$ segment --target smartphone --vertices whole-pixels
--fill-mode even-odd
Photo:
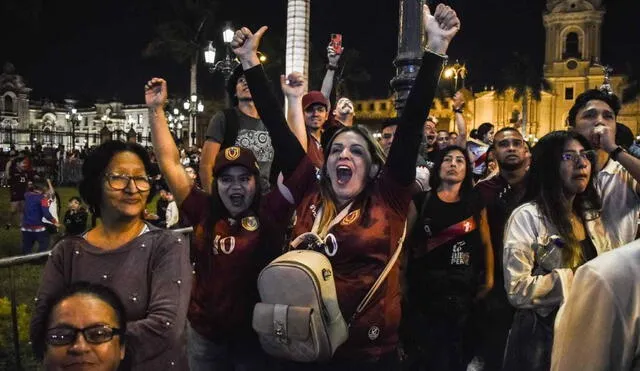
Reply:
[[[331,37],[330,44],[333,48],[337,54],[342,54],[343,49],[342,46],[342,35],[340,34],[331,34]]]

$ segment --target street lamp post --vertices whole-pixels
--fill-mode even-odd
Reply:
[[[234,70],[238,63],[232,56],[232,51],[230,46],[234,33],[231,25],[227,23],[222,33],[223,41],[225,45],[226,55],[222,59],[217,62],[215,61],[216,57],[216,49],[213,45],[213,41],[209,40],[207,46],[204,50],[205,63],[209,66],[209,70],[212,74],[219,70],[223,75],[226,83]]]
[[[398,53],[396,58],[393,63],[396,68],[396,75],[391,81],[391,86],[395,93],[395,107],[399,116],[403,110],[407,98],[416,78],[421,62],[423,40],[422,7],[424,0],[400,0],[399,18],[398,49]]]
[[[65,117],[67,121],[71,123],[72,140],[70,141],[72,142],[71,149],[75,149],[75,134],[76,126],[80,123],[82,122],[82,115],[77,113],[77,109],[76,108],[72,108],[66,113]]]
[[[167,114],[167,120],[170,131],[171,131],[175,141],[178,142],[178,140],[182,138],[182,132],[183,124],[185,117],[178,108],[173,108],[172,112]]]
[[[209,66],[209,70],[212,74],[218,71],[222,73],[226,83],[236,67],[239,63],[237,59],[233,57],[233,53],[231,49],[230,44],[233,38],[234,32],[230,24],[228,22],[222,33],[223,41],[225,45],[226,52],[225,57],[216,62],[216,57],[217,51],[215,47],[213,47],[213,41],[209,40],[207,45],[204,50],[205,63]],[[260,62],[263,63],[267,61],[267,56],[259,51],[257,52]]]
[[[468,72],[465,64],[460,64],[457,60],[454,64],[449,66],[445,68],[443,76],[448,79],[454,77],[454,90],[457,91],[458,89],[458,77],[462,78],[462,88],[465,88],[465,79]]]
[[[202,102],[197,95],[193,94],[183,104],[183,109],[189,113],[189,124],[191,128],[191,133],[192,145],[196,145],[196,114],[204,112],[204,106]]]

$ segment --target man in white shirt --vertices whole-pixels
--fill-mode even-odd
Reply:
[[[616,96],[606,91],[593,89],[579,95],[569,113],[567,121],[571,128],[589,140],[597,153],[596,167],[597,171],[597,178],[596,187],[602,200],[602,220],[606,230],[610,233],[614,247],[622,246],[634,240],[636,235],[640,210],[640,188],[637,183],[640,178],[640,160],[631,155],[622,147],[617,145],[615,141],[616,127],[616,117],[620,109],[620,102]]]
[[[640,370],[640,239],[625,246],[602,255],[592,260],[578,269],[574,277],[571,292],[557,318],[554,339],[552,358],[552,370],[557,371],[569,370],[592,371],[600,371],[609,370],[613,371]]]

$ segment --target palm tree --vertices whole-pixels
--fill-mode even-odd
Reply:
[[[540,102],[542,90],[543,91],[552,89],[549,81],[545,79],[542,70],[542,64],[533,64],[530,57],[531,56],[517,52],[513,52],[510,63],[502,70],[501,77],[497,86],[497,90],[498,94],[502,95],[510,88],[514,90],[514,101],[522,100],[522,124],[521,129],[523,136],[527,136],[527,125],[529,98]]]
[[[203,48],[204,40],[214,22],[213,14],[219,2],[212,0],[169,0],[172,17],[156,27],[156,37],[148,43],[142,54],[147,57],[165,55],[169,56],[179,63],[189,61],[190,69],[190,96],[197,95],[197,71],[198,61]],[[194,116],[189,114],[189,130],[194,141],[198,131]]]
[[[161,23],[156,28],[156,37],[148,43],[143,52],[144,57],[160,56],[164,55],[169,56],[179,63],[190,62],[190,95],[197,94],[197,67],[199,58],[202,51],[204,40],[209,30],[214,24],[214,11],[218,5],[218,1],[210,0],[169,0],[173,16],[172,18]]]

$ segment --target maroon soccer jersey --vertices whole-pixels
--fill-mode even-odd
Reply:
[[[193,223],[194,227],[191,244],[192,257],[195,265],[195,279],[193,283],[188,315],[191,326],[201,335],[211,340],[228,340],[245,336],[254,336],[251,324],[253,308],[258,299],[257,286],[257,275],[270,259],[281,252],[284,235],[294,208],[292,204],[284,198],[277,188],[261,198],[260,211],[258,216],[250,211],[236,218],[224,217],[211,225],[211,197],[198,188],[194,186],[180,208],[188,219]],[[315,182],[315,170],[306,159],[299,171],[294,172],[285,184],[293,195],[300,194],[309,186],[309,182]]]
[[[307,154],[310,159],[312,164],[318,169],[322,169],[324,162],[324,156],[323,149],[320,142],[314,138],[311,134],[307,133]]]
[[[384,171],[382,176],[372,187],[368,196],[351,207],[349,214],[339,223],[330,229],[326,239],[327,247],[323,253],[327,255],[333,267],[339,305],[344,318],[349,321],[358,306],[388,262],[396,248],[402,235],[411,194],[410,186],[404,187],[395,183]],[[336,359],[374,359],[381,355],[394,350],[397,346],[397,334],[400,318],[399,266],[396,264],[383,284],[367,307],[351,325],[348,341],[337,349]],[[316,214],[321,204],[318,185],[314,185],[306,191],[296,211],[296,220],[292,237],[311,231]]]
[[[28,186],[28,182],[33,179],[33,175],[31,172],[23,171],[15,171],[11,176],[8,181],[10,189],[10,201],[22,201],[25,199],[25,195]]]

